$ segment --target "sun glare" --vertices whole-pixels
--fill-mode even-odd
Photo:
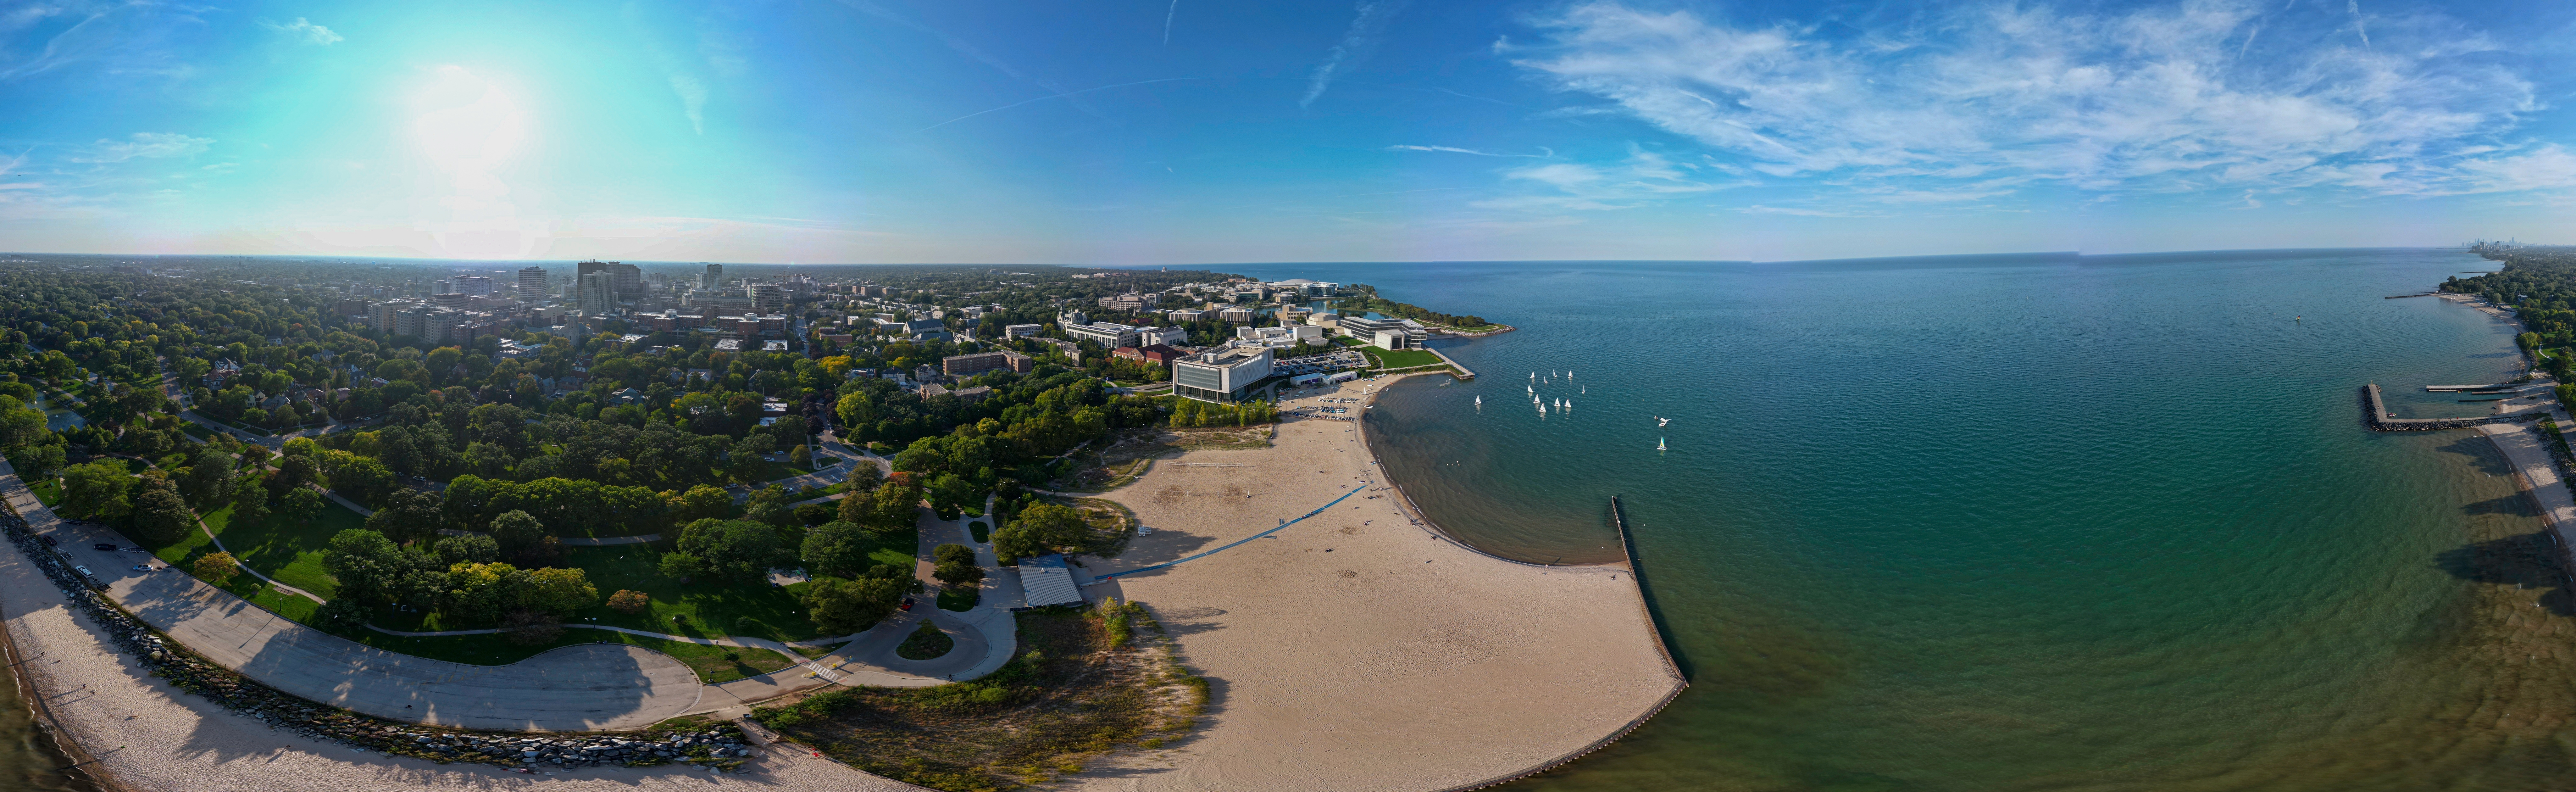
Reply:
[[[515,97],[498,82],[458,66],[440,66],[412,99],[413,132],[422,154],[436,173],[424,186],[423,226],[437,237],[445,255],[477,257],[522,255],[528,243],[506,178],[512,161],[527,140],[530,124],[527,112]]]

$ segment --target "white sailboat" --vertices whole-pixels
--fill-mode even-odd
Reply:
[[[1542,417],[1546,416],[1547,410],[1546,405],[1542,403],[1537,406],[1537,412]]]
[[[1481,407],[1481,397],[1480,395],[1474,398],[1474,405],[1479,408]]]
[[[1659,437],[1657,449],[1659,451],[1664,451],[1668,450],[1664,438]]]

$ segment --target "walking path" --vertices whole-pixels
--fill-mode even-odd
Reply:
[[[2489,424],[2478,427],[2507,457],[2525,491],[2534,498],[2549,529],[2556,534],[2561,547],[2565,547],[2576,527],[2576,496],[2565,484],[2548,451],[2542,429],[2534,422],[2529,424]],[[2560,412],[2552,417],[2563,427],[2568,425],[2567,414]]]

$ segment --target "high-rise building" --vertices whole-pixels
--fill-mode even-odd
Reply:
[[[751,284],[746,287],[755,309],[763,313],[775,313],[785,310],[785,290],[777,284]]]
[[[469,296],[479,296],[491,294],[491,278],[477,275],[461,275],[452,278],[453,287],[451,291]]]
[[[580,275],[578,285],[578,303],[585,316],[594,317],[603,316],[616,306],[616,293],[614,276],[608,273],[596,271]]]
[[[622,300],[631,300],[641,297],[645,290],[643,275],[639,267],[618,262],[609,262],[604,271],[613,276],[613,283],[617,299]]]
[[[543,267],[529,266],[518,271],[517,288],[521,299],[532,300],[544,297],[549,292],[548,273]]]
[[[607,262],[591,260],[578,262],[569,287],[566,291],[567,300],[577,305],[582,303],[582,291],[590,282],[588,275],[606,272]],[[613,293],[614,282],[612,278],[606,283]]]
[[[700,289],[715,289],[723,287],[723,268],[721,264],[707,264],[704,272],[700,277],[698,284]]]

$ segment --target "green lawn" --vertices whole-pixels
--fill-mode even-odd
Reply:
[[[942,588],[936,600],[938,608],[953,611],[969,611],[980,601],[980,589],[965,589],[961,590]]]
[[[641,647],[671,655],[690,666],[705,683],[713,684],[736,680],[789,667],[789,659],[771,651],[688,643],[602,630],[567,629],[556,642],[533,646],[519,645],[498,634],[424,637],[399,637],[361,628],[341,636],[373,647],[438,660],[477,665],[500,665],[516,662],[551,649],[593,643],[616,643]],[[726,653],[736,654],[736,660],[725,660]]]
[[[254,524],[232,525],[229,506],[203,516],[206,523],[241,563],[281,582],[328,599],[336,595],[336,582],[324,570],[320,559],[330,537],[343,530],[363,527],[365,518],[330,501],[308,522],[299,522],[275,513]],[[192,555],[212,549],[203,532],[192,532],[189,538],[155,552],[165,561],[184,568]]]
[[[42,505],[49,507],[57,506],[62,498],[60,483],[58,479],[48,479],[35,482],[29,488]]]
[[[1371,346],[1362,348],[1363,352],[1377,362],[1377,368],[1405,368],[1418,366],[1437,365],[1443,363],[1439,356],[1427,351],[1410,349],[1402,350],[1387,350]]]
[[[764,466],[758,474],[757,481],[766,482],[806,475],[815,472],[811,469],[801,468],[782,462],[763,462]]]
[[[182,432],[187,435],[201,441],[209,440],[214,435],[213,431],[195,423],[183,421],[180,427]]]
[[[989,543],[989,528],[986,522],[979,520],[970,523],[968,527],[973,538],[978,543]]]

